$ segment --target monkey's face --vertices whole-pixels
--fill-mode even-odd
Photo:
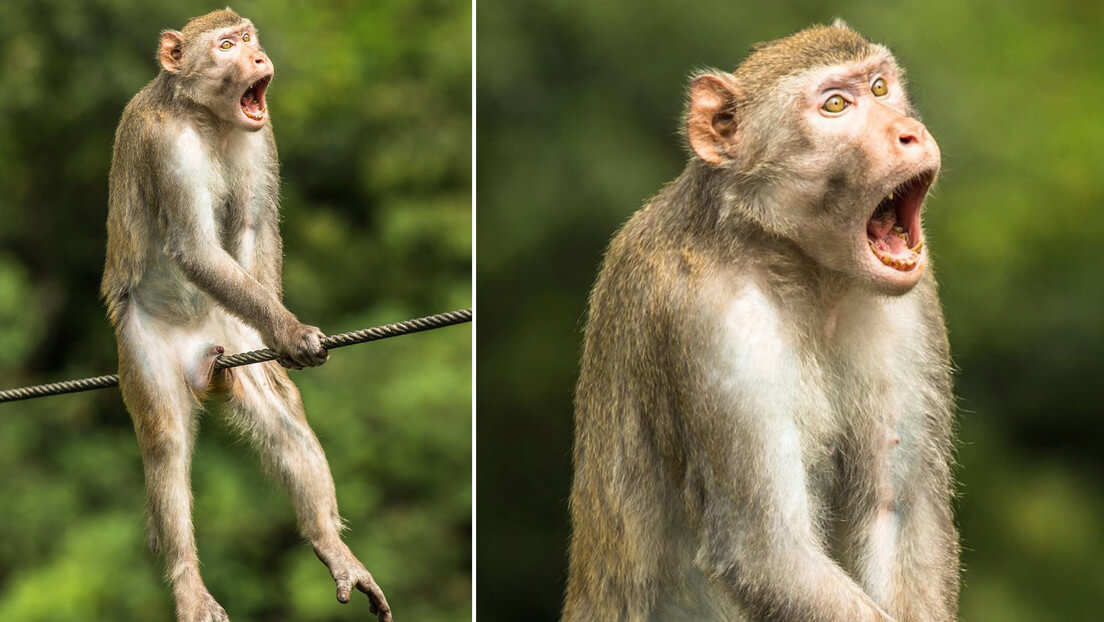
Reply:
[[[264,94],[274,74],[274,65],[261,48],[253,24],[244,19],[240,24],[207,33],[187,53],[192,70],[183,77],[190,83],[189,91],[193,99],[208,108],[220,118],[250,131],[260,130],[269,118]]]
[[[938,146],[912,112],[899,69],[886,48],[870,44],[845,28],[832,27],[816,36],[842,40],[826,47],[813,41],[773,43],[754,52],[734,74],[719,72],[700,75],[691,83],[686,136],[699,159],[722,171],[738,204],[732,213],[755,222],[775,236],[789,239],[820,264],[855,279],[861,285],[883,293],[902,294],[917,284],[928,261],[921,224],[921,206],[941,164]],[[828,64],[823,58],[851,57]]]
[[[934,139],[913,115],[899,70],[890,58],[876,58],[863,63],[851,63],[809,72],[804,78],[805,92],[797,101],[810,149],[796,158],[798,168],[821,171],[822,187],[805,201],[806,216],[819,226],[802,229],[801,244],[817,260],[885,293],[898,294],[908,291],[918,282],[928,262],[921,222],[921,206],[940,168],[940,151]]]
[[[940,150],[924,126],[913,116],[898,69],[888,54],[867,60],[808,70],[779,79],[772,93],[747,103],[743,113],[744,125],[734,133],[732,166],[762,204],[755,211],[761,224],[776,235],[789,238],[818,263],[853,278],[858,284],[889,295],[907,292],[920,280],[928,260],[921,223],[921,206],[940,168]]]

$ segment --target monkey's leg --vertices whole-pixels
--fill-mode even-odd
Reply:
[[[133,339],[120,335],[120,386],[125,403],[134,423],[144,468],[151,544],[164,555],[167,576],[172,585],[178,618],[182,622],[228,622],[227,614],[208,591],[201,577],[192,524],[192,494],[190,482],[191,457],[196,429],[197,400],[186,379],[189,366],[175,355],[169,342],[153,343],[150,338],[153,334],[129,324],[126,329]],[[198,367],[210,372],[205,355],[198,355]]]
[[[307,422],[298,390],[278,364],[270,362],[234,369],[229,385],[228,398],[229,413],[237,427],[245,431],[259,451],[267,469],[274,474],[287,490],[294,505],[302,532],[312,545],[318,557],[327,565],[337,585],[337,599],[343,603],[348,602],[352,589],[356,588],[368,595],[371,611],[377,614],[380,622],[390,622],[391,614],[385,596],[363,564],[357,560],[340,536],[342,525],[338,512],[333,480],[321,446]]]

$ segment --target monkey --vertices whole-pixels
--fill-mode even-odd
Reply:
[[[337,601],[347,603],[354,588],[367,594],[372,612],[382,622],[393,619],[382,589],[343,541],[333,479],[321,445],[308,424],[300,394],[285,370],[321,365],[328,359],[319,328],[302,323],[282,303],[282,243],[279,228],[279,176],[276,146],[265,95],[275,72],[251,21],[226,8],[189,20],[182,29],[161,32],[158,51],[159,73],[125,107],[115,137],[109,180],[106,259],[101,291],[117,339],[120,391],[134,424],[144,468],[150,543],[163,557],[180,622],[226,621],[229,617],[208,590],[200,574],[193,528],[190,468],[199,411],[211,404],[256,447],[264,465],[288,491],[302,533],[335,580]],[[214,363],[226,351],[241,352],[270,347],[280,355],[276,361],[215,372]]]
[[[734,71],[705,70],[691,76],[684,119],[689,158],[683,171],[625,223],[609,244],[590,295],[575,403],[569,559],[563,621],[943,622],[957,619],[959,543],[951,507],[954,403],[949,344],[921,220],[922,205],[941,167],[941,152],[908,99],[904,74],[889,50],[838,21],[755,46]]]

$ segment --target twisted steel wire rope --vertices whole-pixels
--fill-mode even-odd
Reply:
[[[327,350],[440,328],[471,321],[473,316],[472,309],[468,308],[398,322],[329,336],[320,341]],[[118,374],[110,374],[0,391],[0,403],[113,387],[118,385]],[[274,360],[279,357],[276,352],[268,348],[223,356],[216,360],[215,369],[223,369]]]

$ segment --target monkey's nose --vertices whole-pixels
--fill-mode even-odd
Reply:
[[[927,131],[923,124],[916,122],[904,124],[899,127],[896,133],[899,144],[903,147],[916,147],[921,146],[927,140]]]
[[[253,60],[256,65],[260,67],[265,66],[268,62],[267,56],[263,53],[258,53],[254,56]]]

